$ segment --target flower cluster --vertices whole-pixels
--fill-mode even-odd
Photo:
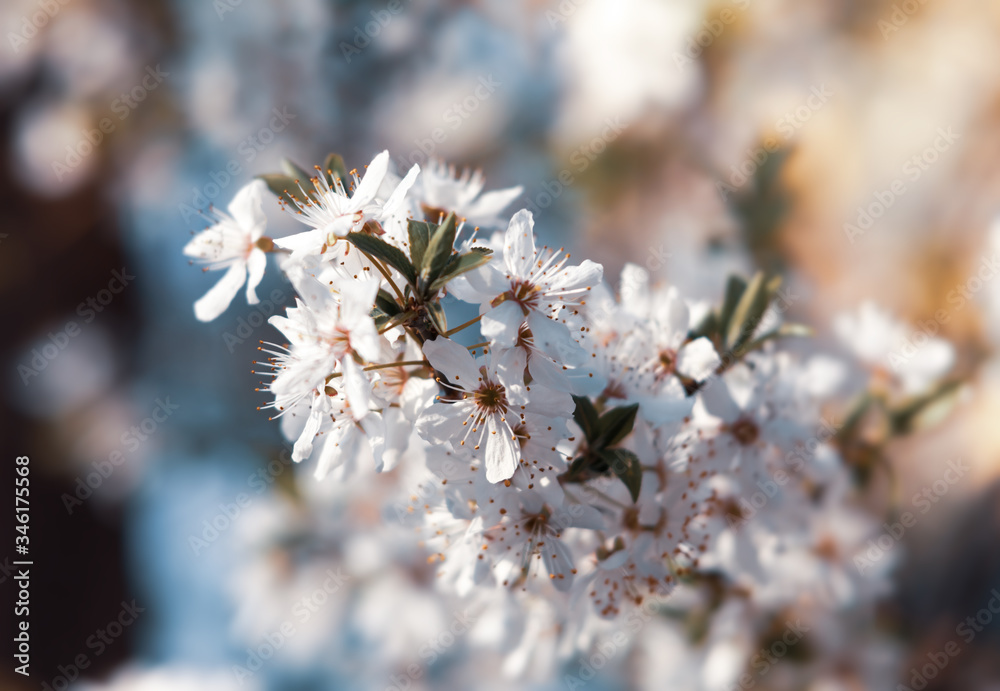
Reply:
[[[522,627],[521,645],[530,645],[530,631],[561,630],[568,650],[585,649],[603,623],[633,612],[686,610],[711,631],[705,612],[740,612],[750,636],[767,637],[776,614],[797,604],[871,602],[884,588],[889,558],[875,565],[857,561],[878,524],[850,499],[861,473],[871,475],[883,440],[871,440],[864,423],[879,400],[899,431],[941,393],[933,384],[950,366],[950,351],[933,357],[935,368],[914,357],[915,373],[899,372],[903,398],[869,394],[837,420],[828,417],[835,395],[847,388],[848,368],[831,356],[784,345],[809,331],[785,321],[779,281],[759,273],[750,279],[730,278],[720,305],[692,303],[636,265],[626,265],[614,287],[605,281],[602,265],[538,243],[531,213],[522,209],[503,221],[503,211],[519,194],[520,188],[484,193],[482,177],[436,164],[396,176],[384,151],[359,175],[333,154],[311,175],[289,162],[285,173],[263,176],[238,193],[227,215],[215,212],[213,225],[192,240],[184,251],[228,272],[195,307],[203,321],[220,315],[249,276],[249,302],[271,252],[298,294],[294,306],[270,321],[287,342],[262,345],[262,388],[297,461],[314,464],[316,478],[348,485],[377,470],[408,478],[388,512],[418,532],[439,588],[459,597],[495,589],[524,604],[526,615],[545,617],[547,623]],[[859,320],[837,323],[861,349],[862,363],[887,355],[888,318],[865,308]],[[276,240],[264,235],[263,198],[268,189],[307,229]],[[890,377],[876,362],[873,378]]]

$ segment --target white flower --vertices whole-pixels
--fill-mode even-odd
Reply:
[[[915,394],[925,391],[952,368],[956,355],[950,343],[920,331],[909,329],[904,323],[897,321],[871,301],[865,301],[856,312],[838,315],[835,319],[834,326],[837,336],[863,363],[874,369],[876,375],[898,380],[904,394]]]
[[[204,270],[228,269],[221,280],[200,299],[194,305],[196,317],[201,321],[212,321],[224,312],[242,286],[247,283],[246,297],[249,304],[259,303],[255,291],[263,276],[266,264],[266,254],[261,244],[270,245],[270,241],[261,242],[266,225],[266,217],[263,210],[263,193],[267,187],[261,180],[255,180],[242,188],[228,206],[229,215],[215,209],[211,213],[218,219],[215,224],[195,236],[183,249],[185,255],[203,260],[210,265]]]
[[[520,459],[520,448],[512,427],[518,424],[528,402],[524,386],[517,381],[511,381],[502,376],[500,369],[521,374],[524,368],[523,359],[517,364],[518,351],[508,351],[500,359],[482,358],[478,363],[467,350],[450,339],[441,337],[424,343],[423,349],[425,356],[433,368],[446,376],[448,383],[442,382],[458,398],[450,399],[442,397],[424,413],[418,422],[418,432],[431,443],[452,441],[482,454],[488,481],[494,483],[511,478]]]
[[[388,171],[389,157],[388,151],[383,151],[371,161],[362,179],[352,170],[353,184],[349,189],[339,177],[331,183],[324,171],[310,179],[311,188],[302,187],[297,194],[291,189],[297,218],[314,229],[276,240],[275,245],[292,250],[294,258],[310,254],[324,254],[348,233],[360,230],[368,220],[379,222],[397,213],[403,205],[406,193],[413,184],[419,172],[419,166],[414,166],[386,200],[378,199],[378,191]]]
[[[437,159],[430,159],[418,179],[412,193],[413,197],[420,202],[421,211],[433,220],[450,212],[476,226],[493,227],[500,224],[499,214],[522,193],[524,189],[520,186],[483,193],[484,179],[481,171],[466,169],[459,174],[455,167]]]
[[[569,256],[545,247],[536,249],[533,233],[533,220],[530,211],[520,210],[511,220],[505,235],[502,269],[497,261],[487,265],[485,274],[480,274],[488,282],[478,290],[488,296],[490,309],[482,316],[481,329],[483,335],[500,347],[514,347],[521,327],[528,316],[535,315],[535,320],[529,323],[533,331],[541,331],[540,317],[561,322],[559,330],[548,332],[547,353],[560,361],[579,349],[566,326],[567,320],[578,321],[579,309],[588,291],[600,282],[603,274],[603,266],[588,260],[577,266],[566,266]]]
[[[304,296],[307,300],[297,299],[296,307],[287,309],[287,316],[275,315],[268,322],[283,332],[290,342],[290,351],[273,353],[278,357],[274,360],[275,378],[269,389],[278,396],[305,394],[321,386],[340,364],[349,396],[362,374],[352,356],[356,354],[367,361],[375,360],[381,353],[380,339],[369,313],[378,288],[378,280],[344,281],[337,285],[339,294],[319,286],[314,293]],[[355,397],[351,405],[363,404],[364,399]]]

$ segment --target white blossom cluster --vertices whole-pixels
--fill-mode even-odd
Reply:
[[[877,401],[899,429],[911,424],[951,364],[951,353],[886,367],[899,326],[868,308],[837,323],[861,349],[858,370],[871,373],[847,413],[838,395],[850,387],[843,360],[789,345],[807,331],[783,321],[776,280],[730,278],[721,305],[694,304],[635,265],[626,265],[615,288],[604,280],[602,265],[538,243],[529,211],[502,216],[521,188],[483,193],[483,178],[437,164],[396,176],[384,151],[358,176],[333,155],[310,176],[290,163],[285,174],[264,176],[238,192],[227,213],[211,211],[212,226],[194,237],[184,252],[227,273],[194,307],[202,321],[219,316],[244,285],[251,304],[270,252],[297,291],[295,305],[270,321],[287,343],[263,346],[261,390],[292,447],[293,460],[314,464],[316,478],[370,493],[375,471],[396,477],[377,491],[386,507],[382,519],[415,529],[436,590],[452,601],[476,601],[481,620],[516,622],[504,636],[480,636],[509,657],[504,669],[521,674],[538,654],[565,661],[592,648],[608,631],[626,631],[629,649],[650,617],[699,622],[695,632],[654,634],[683,646],[660,654],[674,666],[666,675],[688,688],[725,688],[746,673],[760,642],[808,636],[808,621],[789,633],[783,619],[793,612],[855,611],[869,635],[873,603],[884,593],[892,558],[865,560],[864,551],[880,524],[851,497],[879,442],[866,437],[863,422]],[[810,637],[808,675],[827,674],[840,680],[891,679],[892,671],[867,638],[854,638],[847,624]],[[264,197],[269,188],[306,228],[298,234],[273,239],[265,235]],[[870,660],[871,669],[855,669],[858,660]]]

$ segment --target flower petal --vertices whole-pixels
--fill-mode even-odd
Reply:
[[[505,235],[504,250],[504,259],[509,275],[527,277],[535,260],[535,247],[533,233],[533,218],[530,211],[523,209],[515,214],[509,224]]]
[[[259,179],[255,179],[240,189],[227,207],[230,214],[245,234],[254,242],[261,237],[266,227],[267,219],[263,207],[264,193],[266,189],[265,183]]]
[[[255,249],[252,250],[248,259],[247,266],[248,277],[246,288],[246,295],[248,304],[258,304],[259,300],[256,294],[255,290],[263,278],[267,262],[266,255],[262,250]]]
[[[519,457],[519,447],[508,425],[500,420],[498,415],[494,414],[488,417],[485,439],[486,453],[485,457],[486,475],[488,482],[495,483],[508,479],[513,475],[516,469]]]
[[[360,183],[351,198],[351,206],[357,209],[374,199],[388,170],[389,152],[385,150],[376,156],[368,166]]]
[[[443,373],[448,379],[451,384],[468,391],[476,390],[481,377],[475,360],[467,349],[450,339],[441,336],[423,344],[423,353],[434,369]]]
[[[521,306],[514,302],[508,300],[483,315],[480,324],[480,330],[483,336],[492,342],[494,346],[502,348],[513,348],[516,343],[520,327],[525,318]]]
[[[699,382],[709,378],[722,361],[716,352],[714,347],[709,339],[701,336],[682,347],[678,354],[677,368],[678,372]]]
[[[204,322],[212,321],[225,311],[246,280],[246,265],[242,262],[238,262],[231,265],[223,276],[207,293],[194,304],[194,309],[197,319]]]

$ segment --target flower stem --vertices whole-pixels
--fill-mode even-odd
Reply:
[[[385,278],[393,289],[399,301],[400,306],[405,306],[406,303],[402,293],[393,280],[389,272],[377,259],[366,253],[362,252]]]
[[[413,361],[397,361],[367,366],[361,369],[364,371],[369,371],[394,367],[411,366],[421,365],[425,366],[429,366],[429,362],[425,360],[415,360]],[[327,383],[333,379],[344,375],[340,372],[329,375],[326,379]]]
[[[479,315],[473,319],[445,332],[443,336],[447,337],[453,334],[463,330],[476,323],[480,321],[483,315]]]

